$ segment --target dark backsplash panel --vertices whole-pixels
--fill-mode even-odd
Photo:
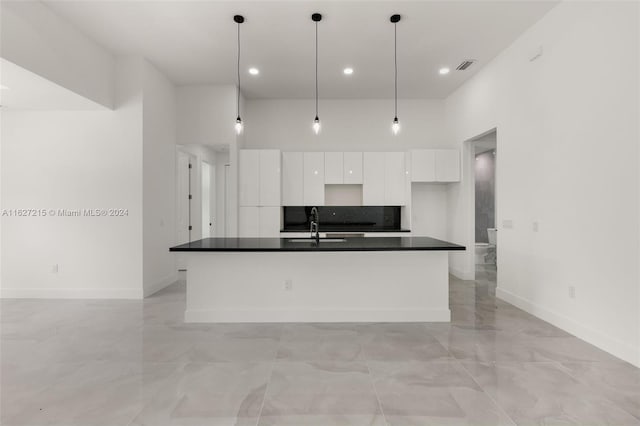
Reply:
[[[327,230],[331,231],[350,230],[358,231],[377,230],[400,230],[401,222],[401,206],[318,206],[320,221],[320,231]],[[312,207],[296,206],[283,207],[283,226],[285,231],[308,231],[310,226],[310,214]]]

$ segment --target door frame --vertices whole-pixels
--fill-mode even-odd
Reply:
[[[464,220],[466,230],[465,237],[465,246],[469,248],[465,253],[464,269],[467,271],[465,279],[476,280],[475,243],[475,156],[475,147],[474,143],[480,139],[492,133],[496,133],[496,153],[498,150],[500,137],[498,128],[494,127],[468,139],[463,142],[462,147],[462,162],[465,174],[468,176],[466,187],[463,186],[464,195],[463,195],[467,208],[465,209],[466,213]],[[499,192],[499,168],[496,154],[495,179],[495,187],[494,191],[495,195],[495,210],[494,214],[495,220],[495,227],[498,228],[499,220],[498,202]],[[499,258],[498,253],[498,244],[496,244],[496,258]]]

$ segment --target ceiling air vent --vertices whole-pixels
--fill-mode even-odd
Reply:
[[[470,59],[466,60],[465,60],[456,67],[456,70],[463,71],[465,70],[472,65],[475,61],[476,60]]]

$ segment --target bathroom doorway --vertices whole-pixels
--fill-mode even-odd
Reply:
[[[472,140],[471,143],[473,159],[472,163],[473,173],[473,190],[474,248],[474,257],[476,274],[495,272],[497,267],[498,245],[497,231],[496,174],[498,153],[497,148],[497,131],[493,130]]]

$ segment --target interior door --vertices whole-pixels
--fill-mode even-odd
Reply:
[[[202,238],[208,238],[214,236],[214,230],[215,200],[215,167],[203,161],[201,165],[201,201],[202,213],[201,217],[202,223]]]

